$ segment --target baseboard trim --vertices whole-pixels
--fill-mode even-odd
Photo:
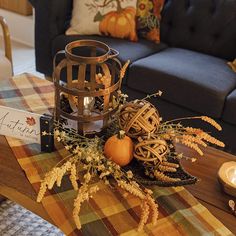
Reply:
[[[28,42],[18,38],[12,37],[11,38],[12,41],[26,45],[26,46],[34,48],[34,45],[32,43],[34,42]]]

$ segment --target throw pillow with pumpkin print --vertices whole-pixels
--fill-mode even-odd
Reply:
[[[137,28],[138,36],[142,37],[155,42],[158,43],[160,42],[160,29],[161,11],[163,7],[164,3],[164,0],[138,0],[137,7]]]
[[[72,13],[71,26],[66,32],[67,35],[79,34],[82,35],[102,35],[125,39],[128,39],[132,41],[137,41],[136,26],[136,10],[137,0],[73,0],[73,9]]]

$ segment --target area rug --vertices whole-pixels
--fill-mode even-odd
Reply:
[[[15,203],[9,200],[5,200],[0,205],[0,236],[56,236],[64,236],[64,234],[57,228],[41,218],[29,211]]]

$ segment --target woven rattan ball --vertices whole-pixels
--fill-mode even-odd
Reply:
[[[125,130],[126,134],[132,138],[136,138],[144,136],[154,133],[158,128],[160,121],[160,117],[158,112],[156,108],[150,103],[145,100],[135,100],[137,101],[130,102],[125,105],[124,105],[119,114],[119,122],[121,129]]]
[[[162,162],[164,160],[165,160],[167,152],[168,152],[168,146],[165,140],[162,140],[158,139],[154,136],[155,137],[147,138],[149,139],[139,141],[139,143],[135,145],[134,152],[134,156],[135,158],[148,164],[155,165]]]

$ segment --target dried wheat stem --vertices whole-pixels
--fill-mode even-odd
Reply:
[[[178,121],[185,120],[196,119],[200,119],[210,124],[218,130],[221,131],[222,129],[222,128],[216,121],[209,117],[205,116],[197,116],[193,117],[188,117],[175,119],[164,122],[164,124],[165,124]]]
[[[213,119],[207,116],[201,116],[201,119],[206,122],[210,124],[218,130],[221,131],[222,129],[222,127]]]
[[[81,204],[85,201],[89,199],[93,193],[97,192],[100,189],[96,186],[92,187],[89,189],[87,184],[84,184],[79,188],[78,193],[78,194],[75,200],[74,201],[73,217],[75,222],[78,229],[81,229],[81,224],[79,216],[80,211],[81,207]]]
[[[152,214],[152,217],[151,221],[152,219],[152,224],[155,225],[156,225],[159,213],[158,212],[158,205],[153,198],[149,195],[147,195],[147,200],[151,210]]]
[[[70,172],[72,172],[70,174],[70,178],[72,185],[74,189],[74,190],[78,190],[77,176],[76,178],[77,175],[76,166],[75,164],[72,164]]]
[[[179,168],[179,164],[169,162],[165,161],[164,160],[161,164],[164,166],[172,167],[175,168]]]
[[[138,231],[140,232],[143,228],[144,226],[147,222],[149,214],[149,208],[150,208],[147,201],[145,200],[143,200],[141,204],[142,213],[141,214],[140,221],[138,227]]]
[[[119,75],[120,79],[120,86],[121,86],[123,78],[124,78],[125,74],[129,64],[130,64],[130,60],[128,60],[121,69],[120,72],[120,77]]]
[[[178,170],[176,168],[165,166],[161,164],[158,166],[158,169],[162,172],[175,172]]]
[[[198,152],[199,155],[203,156],[203,152],[202,151],[198,146],[198,145],[189,141],[182,139],[181,138],[181,143],[187,146],[188,147],[192,148],[193,149]]]
[[[184,130],[188,131],[187,132],[192,134],[196,134],[196,135],[201,133],[204,131],[198,128],[189,127],[185,127]]]
[[[47,186],[46,182],[42,182],[40,188],[37,198],[36,202],[37,200],[37,202],[41,202],[47,190]]]
[[[178,178],[172,178],[159,171],[155,170],[154,172],[154,176],[159,180],[165,182],[176,182],[181,180]]]
[[[220,147],[224,147],[225,145],[224,143],[215,138],[208,134],[204,132],[202,132],[202,133],[198,135],[200,137],[208,142],[216,145]]]

